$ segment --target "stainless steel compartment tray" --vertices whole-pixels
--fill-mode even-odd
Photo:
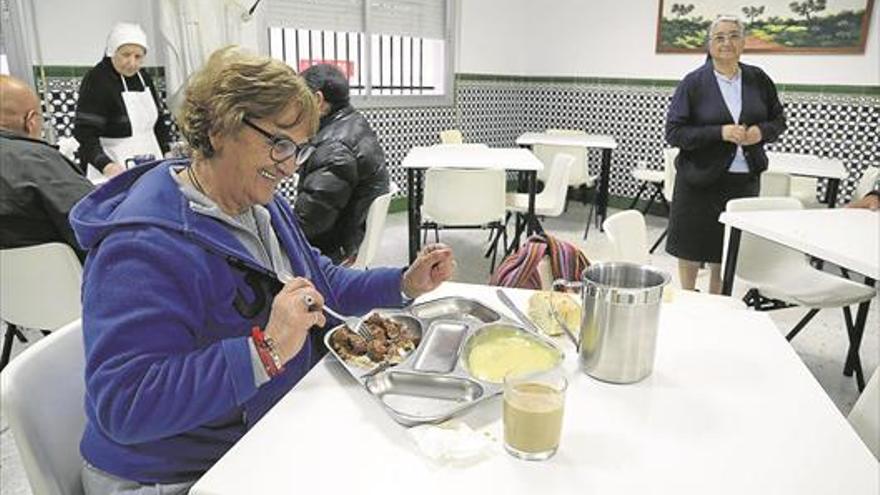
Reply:
[[[420,337],[419,345],[397,365],[380,365],[369,367],[359,367],[342,359],[329,344],[332,336],[341,326],[327,332],[324,340],[330,351],[353,377],[363,384],[368,393],[376,399],[397,422],[409,426],[418,424],[442,422],[501,392],[502,384],[479,380],[470,375],[461,355],[470,336],[484,328],[498,325],[514,327],[525,334],[535,335],[478,301],[460,297],[445,297],[399,310],[375,310],[382,316],[402,323],[414,334]],[[562,352],[553,342],[538,335],[539,340]]]

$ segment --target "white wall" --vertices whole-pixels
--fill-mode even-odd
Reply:
[[[655,54],[657,0],[461,0],[457,2],[459,18],[456,72],[510,75],[677,79],[703,62],[703,55]],[[93,65],[100,59],[108,32],[114,23],[121,20],[140,22],[152,44],[157,42],[158,34],[155,24],[155,0],[34,0],[37,13],[37,26],[45,65]],[[880,85],[880,4],[873,9],[866,53],[861,55],[744,55],[743,61],[761,66],[779,83],[873,85]],[[162,65],[162,50],[153,50],[148,56],[147,65]]]
[[[148,41],[152,46],[157,46],[158,34],[155,24],[155,0],[33,0],[36,13],[37,33],[44,65],[62,65],[91,66],[97,63],[103,56],[107,36],[115,23],[124,21],[139,23],[146,33]],[[148,66],[163,65],[162,50],[153,49],[148,52],[146,62]]]
[[[511,74],[531,76],[560,76],[677,79],[703,62],[704,55],[690,54],[655,54],[655,43],[658,0],[545,0],[540,2],[525,0],[462,0],[460,10],[460,58],[456,71],[466,73]],[[767,55],[745,54],[742,61],[763,67],[777,83],[810,84],[880,85],[880,4],[873,9],[866,52],[860,55],[821,55],[785,54]]]

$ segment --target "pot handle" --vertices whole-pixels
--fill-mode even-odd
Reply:
[[[550,311],[554,319],[573,343],[575,347],[579,349],[579,343],[573,331],[569,328],[564,320],[557,312],[555,307],[554,298],[551,293],[549,300]],[[564,279],[557,279],[553,281],[552,286],[553,292],[568,292],[572,291],[581,295],[584,283],[575,281],[568,281]]]

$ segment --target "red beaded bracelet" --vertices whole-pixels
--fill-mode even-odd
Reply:
[[[280,374],[285,370],[273,339],[265,336],[259,326],[252,327],[252,334],[251,336],[258,354],[265,369],[270,378]]]

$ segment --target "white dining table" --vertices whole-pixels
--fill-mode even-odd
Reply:
[[[847,178],[848,172],[842,161],[835,158],[826,158],[805,154],[778,152],[767,152],[768,164],[769,171],[799,176],[828,179],[828,183],[825,200],[829,208],[835,208],[837,201],[840,181]]]
[[[726,251],[721,294],[731,295],[733,287],[742,232],[747,232],[865,276],[866,284],[873,286],[880,275],[880,212],[854,208],[812,209],[723,212],[718,221],[730,227]],[[848,376],[855,371],[859,387],[863,389],[865,382],[860,363],[859,351],[870,304],[870,300],[859,304],[854,323],[854,328],[844,372]]]
[[[560,338],[557,343],[567,352],[563,366],[569,380],[559,452],[547,462],[527,462],[508,456],[501,443],[500,400],[496,398],[483,402],[452,422],[464,423],[492,442],[485,456],[466,464],[440,463],[420,453],[405,427],[395,423],[331,355],[323,360],[195,484],[191,495],[216,495],[321,492],[366,495],[396,493],[439,494],[556,494],[579,493],[624,494],[825,494],[876,495],[880,489],[879,464],[766,315],[692,298],[674,299],[661,309],[654,373],[640,383],[625,385],[603,383],[580,372],[574,345]],[[447,295],[473,297],[512,318],[494,294],[495,287],[447,283],[419,301]],[[524,309],[531,291],[507,289],[506,294]]]
[[[423,186],[422,182],[423,170],[430,168],[495,169],[519,172],[523,174],[529,196],[527,216],[527,236],[532,233],[534,215],[537,172],[543,169],[543,163],[528,150],[519,148],[491,148],[482,144],[443,144],[412,148],[403,159],[402,166],[407,172],[409,255],[410,262],[414,261],[420,249],[420,237],[422,194]],[[513,245],[518,247],[520,239],[516,239]],[[466,198],[451,198],[451,200],[466,200]]]
[[[552,134],[544,132],[525,132],[516,139],[516,145],[523,147],[530,147],[536,144],[582,147],[588,149],[593,148],[602,150],[602,159],[600,169],[599,182],[595,199],[597,227],[602,230],[602,225],[607,215],[607,209],[609,194],[611,159],[611,154],[618,146],[617,140],[612,135],[590,134],[571,135],[565,134]],[[588,216],[584,237],[586,239],[591,220]]]

